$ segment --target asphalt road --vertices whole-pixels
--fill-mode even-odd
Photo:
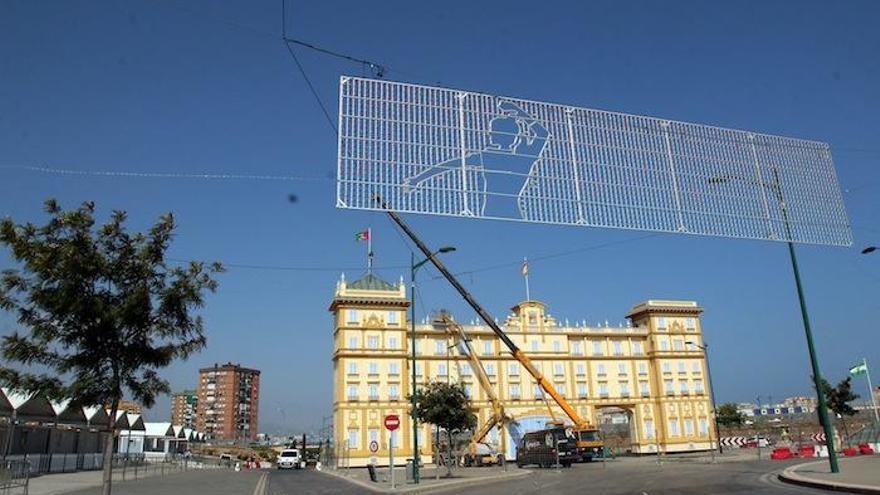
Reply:
[[[792,464],[787,462],[730,462],[715,464],[688,462],[667,462],[662,466],[643,460],[623,460],[618,462],[584,464],[561,470],[534,470],[528,477],[489,485],[464,487],[442,492],[451,494],[460,493],[483,495],[513,495],[526,494],[559,495],[591,493],[606,495],[675,495],[734,494],[782,495],[822,494],[827,492],[780,483],[772,473]],[[274,471],[270,474],[266,495],[284,495],[363,494],[369,491],[341,479],[310,470]]]

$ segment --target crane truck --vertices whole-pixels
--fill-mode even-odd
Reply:
[[[577,453],[581,460],[590,461],[603,446],[598,434],[598,429],[588,421],[582,418],[568,402],[543,375],[523,352],[507,335],[495,320],[464,287],[429,248],[402,219],[396,212],[389,208],[380,197],[376,195],[375,200],[380,204],[394,223],[407,235],[432,264],[456,290],[507,348],[511,356],[521,364],[541,387],[554,401],[558,405],[573,424],[571,428],[576,440]]]

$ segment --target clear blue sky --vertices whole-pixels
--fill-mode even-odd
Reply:
[[[331,321],[326,309],[341,271],[352,280],[364,270],[364,246],[353,241],[354,232],[372,225],[380,275],[395,282],[408,264],[409,249],[382,215],[334,209],[335,138],[279,38],[281,29],[280,1],[238,2],[142,0],[127,2],[0,2],[0,166],[42,166],[94,171],[272,174],[324,178],[307,182],[61,176],[9,168],[0,169],[0,214],[42,222],[41,201],[54,196],[67,206],[94,199],[103,215],[113,208],[128,210],[133,228],[144,229],[164,211],[175,211],[179,224],[173,257],[323,270],[265,270],[231,267],[205,310],[210,345],[203,353],[166,371],[175,389],[194,387],[197,367],[230,360],[263,370],[262,430],[314,428],[331,409]],[[880,145],[877,140],[880,105],[880,5],[874,2],[469,2],[288,2],[289,35],[388,65],[391,79],[449,86],[828,141],[832,146],[856,240],[853,248],[798,247],[824,373],[835,382],[861,356],[873,363],[880,382],[880,336],[875,319],[880,285],[880,254],[858,255],[864,244],[880,244]],[[532,293],[561,318],[619,322],[632,304],[647,298],[693,298],[705,306],[704,326],[720,401],[741,401],[810,393],[808,360],[787,253],[783,244],[663,235],[532,263]],[[511,266],[464,275],[463,280],[499,318],[525,294],[516,261],[640,237],[640,233],[421,217],[409,217],[432,245],[456,244],[447,261],[458,272],[510,262]],[[335,115],[338,76],[363,72],[360,66],[297,49],[320,94]],[[426,270],[420,314],[443,306],[471,318],[456,294]],[[169,413],[164,399],[150,416],[159,420]],[[15,323],[4,314],[0,327],[6,333]],[[11,266],[7,254],[1,253],[0,267]]]

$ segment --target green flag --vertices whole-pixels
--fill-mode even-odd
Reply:
[[[860,364],[850,368],[849,373],[854,376],[857,376],[862,375],[867,373],[867,367],[865,363]]]

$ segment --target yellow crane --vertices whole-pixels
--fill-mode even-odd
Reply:
[[[598,429],[588,421],[582,418],[552,384],[534,365],[521,349],[511,340],[492,317],[476,300],[404,221],[377,196],[376,199],[394,222],[399,226],[445,278],[459,293],[507,348],[512,357],[518,361],[532,376],[541,387],[556,403],[573,423],[572,432],[576,439],[578,450],[585,460],[592,460],[596,449],[601,449],[603,445],[598,434]]]
[[[489,401],[492,409],[492,413],[488,420],[473,433],[465,461],[467,465],[483,465],[499,463],[503,454],[499,454],[496,449],[483,442],[484,439],[493,428],[499,425],[505,425],[513,419],[505,413],[504,407],[493,389],[482,363],[473,348],[464,328],[460,325],[447,313],[440,312],[435,321],[438,326],[442,326],[452,338],[458,351],[467,358],[472,370]],[[489,447],[488,452],[481,452],[480,445]]]

